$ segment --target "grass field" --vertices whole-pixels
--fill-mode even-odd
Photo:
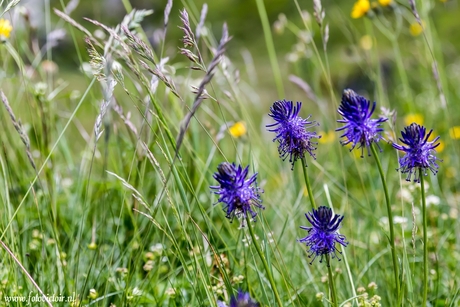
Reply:
[[[208,3],[196,0],[170,1],[36,1],[0,0],[0,89],[1,93],[0,214],[0,306],[256,306],[339,306],[460,306],[460,228],[459,220],[460,201],[460,89],[459,0],[297,1],[227,1]],[[361,96],[377,104],[371,119],[388,118],[368,139],[351,140],[355,130],[343,137],[340,106]],[[282,122],[287,159],[281,160],[275,133],[270,132],[275,101],[303,102],[298,117],[319,123],[310,125]],[[392,144],[401,144],[401,133],[413,122],[433,131],[426,144],[440,144],[431,149],[415,143],[415,151],[396,151]],[[330,223],[309,231],[299,227],[313,227],[304,214],[324,205],[343,217],[338,230]],[[428,160],[428,164],[405,165],[410,170],[422,171],[421,182],[408,181],[399,160],[416,156]],[[300,153],[292,150],[296,134],[314,143],[300,142]],[[317,242],[298,240],[329,228]],[[226,162],[249,168],[247,177],[238,173]],[[335,243],[335,248],[318,246],[324,242]],[[247,181],[257,172],[257,182]],[[298,161],[289,163],[290,154]]]

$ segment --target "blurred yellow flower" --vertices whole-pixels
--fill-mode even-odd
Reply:
[[[457,176],[456,173],[456,169],[453,167],[448,167],[445,172],[446,177],[449,178],[453,178]]]
[[[365,35],[361,37],[360,42],[360,47],[364,50],[370,50],[372,48],[373,42],[371,36],[367,35]]]
[[[378,0],[379,4],[382,6],[387,6],[391,4],[392,2],[392,0]]]
[[[308,190],[305,186],[303,189],[303,194],[306,198],[308,195]]]
[[[355,158],[361,158],[363,154],[363,158],[367,153],[368,152],[360,147],[359,149],[357,145],[352,151],[352,147],[353,143],[351,142],[345,145],[344,145],[350,152],[354,157]]]
[[[423,27],[417,22],[410,24],[410,26],[409,31],[411,35],[415,37],[416,36],[420,35],[423,31]],[[423,25],[423,22],[422,23]]]
[[[353,150],[352,151],[354,158],[361,158],[365,156],[366,155],[366,151],[361,149],[362,148],[356,148]]]
[[[10,33],[12,30],[13,29],[9,21],[10,20],[0,19],[0,39],[5,39],[9,38],[10,34]]]
[[[413,114],[408,114],[408,115],[404,117],[404,122],[406,126],[408,126],[413,123],[416,123],[420,125],[423,125],[424,121],[424,117],[420,114],[419,113],[415,113]]]
[[[439,142],[439,143],[438,147],[435,148],[436,152],[440,153],[444,151],[445,147],[445,142],[442,140],[437,141]]]
[[[452,139],[456,140],[460,139],[460,126],[455,126],[450,129],[449,130],[449,134]]]
[[[247,131],[246,128],[245,124],[242,122],[238,122],[229,128],[229,132],[233,137],[238,138],[246,134]]]
[[[321,131],[321,132],[317,133],[322,136],[318,141],[321,144],[331,143],[336,139],[336,135],[335,131],[331,131],[325,132]]]
[[[363,16],[368,12],[370,8],[370,4],[369,0],[358,0],[354,5],[351,13],[351,17],[355,19],[359,18]]]
[[[444,151],[445,147],[445,142],[443,140],[439,139],[437,142],[439,143],[438,147],[435,148],[436,152],[440,153],[440,152]],[[432,141],[437,137],[440,135],[434,130],[433,130],[429,138],[428,137],[428,141]],[[431,130],[427,130],[428,133]],[[460,135],[459,136],[460,138]]]

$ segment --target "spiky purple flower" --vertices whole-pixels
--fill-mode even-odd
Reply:
[[[226,217],[232,220],[236,216],[237,218],[241,216],[247,217],[249,213],[254,220],[257,214],[252,207],[253,206],[263,209],[265,208],[261,204],[260,193],[264,192],[256,185],[257,173],[256,173],[246,180],[249,166],[242,168],[241,164],[237,167],[234,163],[223,162],[218,167],[218,171],[212,176],[217,180],[220,185],[218,186],[212,186],[209,188],[216,190],[214,193],[220,195],[218,202],[224,203],[224,211],[226,211],[227,215]]]
[[[380,127],[383,122],[387,121],[387,118],[381,117],[378,119],[371,119],[372,114],[374,111],[377,103],[373,101],[372,108],[370,108],[371,104],[369,100],[357,94],[352,89],[344,89],[341,104],[339,107],[338,112],[343,118],[342,120],[338,120],[339,123],[343,123],[346,125],[335,130],[338,131],[347,130],[340,136],[345,138],[340,144],[345,145],[352,143],[352,147],[350,151],[354,149],[358,144],[358,148],[361,148],[361,158],[363,155],[364,147],[366,147],[369,155],[370,155],[370,147],[372,143],[376,143],[382,138],[381,133],[384,130]]]
[[[435,176],[438,171],[439,166],[435,161],[442,161],[435,156],[436,151],[434,149],[440,145],[438,141],[440,137],[436,137],[433,141],[428,141],[431,135],[433,130],[430,130],[428,134],[426,134],[426,128],[415,123],[413,123],[403,129],[406,130],[401,132],[402,136],[403,137],[398,139],[406,146],[393,143],[392,146],[396,149],[405,152],[405,156],[399,159],[399,162],[401,173],[408,173],[406,180],[410,181],[413,174],[414,176],[414,182],[420,182],[421,171],[423,171],[425,176],[427,175],[427,169],[429,169]]]
[[[307,230],[309,234],[304,238],[299,240],[299,242],[304,243],[309,247],[309,257],[314,257],[310,263],[311,265],[316,258],[316,257],[320,256],[320,262],[322,262],[323,256],[331,254],[333,258],[341,259],[337,256],[337,252],[341,254],[341,252],[336,248],[335,244],[338,243],[345,247],[346,247],[348,243],[345,236],[338,233],[341,223],[344,217],[339,215],[334,215],[331,208],[325,206],[321,206],[317,209],[313,209],[313,212],[305,214],[307,220],[311,223],[312,227],[301,226],[300,228]]]
[[[259,307],[260,305],[256,302],[252,300],[249,294],[250,293],[244,292],[240,289],[238,292],[237,296],[232,296],[230,300],[230,306],[228,306],[224,303],[220,301],[218,301],[218,306],[221,307]]]
[[[315,160],[316,158],[314,152],[316,149],[317,142],[312,142],[312,138],[322,138],[314,132],[309,131],[306,129],[320,125],[313,121],[307,121],[311,116],[304,119],[298,115],[302,104],[301,102],[297,102],[296,106],[290,101],[282,100],[284,101],[276,101],[270,109],[270,115],[276,122],[265,127],[273,127],[273,129],[268,129],[268,131],[277,133],[273,141],[278,141],[278,151],[281,159],[285,160],[288,156],[293,168],[296,160],[304,158],[307,151]]]

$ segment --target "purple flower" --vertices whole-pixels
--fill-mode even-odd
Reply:
[[[290,101],[282,100],[284,101],[276,101],[270,109],[270,115],[276,122],[266,126],[274,129],[268,129],[268,131],[277,133],[273,141],[278,141],[278,151],[281,159],[285,160],[288,156],[293,168],[294,164],[297,159],[303,159],[305,156],[305,152],[307,152],[314,158],[316,158],[313,151],[316,149],[317,142],[312,142],[312,138],[321,138],[315,133],[305,129],[320,125],[313,121],[307,121],[311,116],[304,119],[298,115],[302,104],[301,102],[297,102],[296,106]]]
[[[338,233],[338,229],[340,228],[340,224],[344,217],[339,215],[333,215],[332,209],[325,206],[321,206],[316,210],[314,208],[312,213],[305,214],[307,220],[311,223],[312,227],[301,226],[300,228],[307,230],[309,234],[304,238],[298,241],[304,243],[309,247],[309,257],[314,256],[310,264],[312,264],[316,257],[320,256],[320,262],[322,262],[323,256],[331,254],[333,259],[337,257],[337,252],[342,253],[336,248],[335,244],[338,243],[345,247],[346,247],[348,243],[345,236]]]
[[[378,146],[377,142],[382,139],[381,132],[384,130],[380,127],[383,122],[387,121],[387,118],[382,117],[378,119],[371,119],[372,113],[374,112],[376,105],[374,101],[370,110],[370,101],[363,97],[357,94],[352,89],[344,89],[341,104],[339,107],[338,112],[343,118],[342,120],[338,120],[339,123],[345,123],[343,127],[336,129],[336,131],[346,130],[342,136],[346,139],[340,143],[346,145],[352,142],[352,147],[350,151],[354,149],[358,144],[358,148],[361,148],[361,158],[363,155],[364,147],[366,147],[369,155],[370,155],[370,147],[373,142]]]
[[[440,145],[438,141],[440,137],[436,137],[433,141],[428,141],[431,135],[432,130],[426,135],[426,128],[415,123],[412,123],[411,125],[404,128],[405,131],[401,131],[402,137],[398,139],[407,146],[397,144],[393,143],[392,146],[396,149],[405,152],[405,156],[399,159],[399,161],[401,173],[408,173],[406,180],[410,181],[413,174],[414,176],[414,182],[420,182],[421,171],[423,171],[425,176],[427,175],[427,169],[429,169],[435,176],[438,171],[439,166],[435,161],[442,161],[435,156],[436,151],[434,149]]]
[[[249,294],[250,293],[243,292],[242,290],[238,290],[238,294],[237,297],[233,296],[231,298],[230,302],[230,306],[228,306],[224,303],[220,301],[217,302],[219,307],[259,307],[260,305],[256,302],[252,300]]]
[[[248,173],[249,165],[243,169],[241,165],[237,167],[234,163],[232,164],[223,161],[218,167],[218,172],[213,175],[220,185],[218,186],[212,186],[209,188],[216,190],[214,193],[220,195],[218,202],[224,203],[224,210],[226,210],[227,215],[226,217],[232,220],[235,216],[240,218],[240,214],[247,218],[248,213],[252,216],[253,220],[257,214],[253,209],[252,206],[264,209],[264,208],[261,204],[260,193],[264,191],[256,186],[257,173],[256,173],[246,180]]]

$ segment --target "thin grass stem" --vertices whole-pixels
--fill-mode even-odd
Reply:
[[[314,199],[312,190],[311,186],[307,172],[307,166],[306,162],[305,157],[301,159],[302,161],[302,163],[304,178],[307,189],[308,195],[313,208],[317,210],[317,206]]]
[[[385,198],[389,223],[390,233],[390,240],[393,265],[394,276],[396,289],[396,299],[398,303],[400,299],[399,271],[399,268],[397,258],[395,243],[394,226],[391,206],[388,189],[386,182],[385,177],[381,163],[374,145],[371,145],[371,150],[377,164],[384,191]]]
[[[280,97],[284,97],[285,94],[282,80],[281,73],[276,55],[276,53],[272,35],[271,32],[271,28],[263,0],[256,0],[257,7],[261,21],[263,29],[266,45],[275,81],[278,94]]]
[[[427,225],[426,202],[425,191],[424,180],[423,169],[421,167],[419,171],[421,190],[422,208],[423,230],[423,283],[422,306],[426,306],[427,301],[428,281],[428,261],[427,238]]]
[[[331,302],[333,307],[338,307],[337,295],[335,285],[333,276],[332,269],[330,265],[330,259],[329,255],[326,255],[326,262],[328,269],[328,275],[330,290]]]
[[[257,252],[262,261],[264,267],[267,273],[268,278],[270,283],[273,290],[274,295],[278,305],[281,307],[283,307],[283,304],[278,293],[275,282],[272,275],[271,271],[260,247],[257,243],[256,240],[251,223],[251,219],[250,217],[246,217],[248,227],[249,231],[252,241],[253,242]]]
[[[349,264],[347,256],[346,250],[342,245],[341,247],[342,255],[346,269],[348,278],[350,283],[350,286],[352,291],[353,299],[355,300],[356,304],[357,305],[358,305],[357,294],[355,289],[355,285]],[[329,185],[325,184],[323,185],[327,200],[329,206],[334,212],[334,206],[333,206],[328,186]],[[337,232],[340,233],[340,231]],[[358,280],[360,279],[359,277]]]

